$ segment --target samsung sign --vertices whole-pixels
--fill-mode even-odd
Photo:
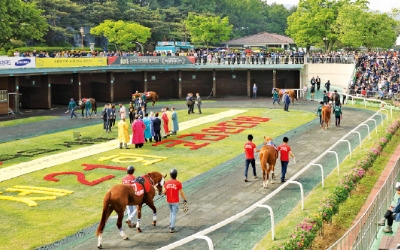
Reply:
[[[3,69],[7,69],[26,68],[36,68],[36,62],[35,57],[0,57],[0,70]]]

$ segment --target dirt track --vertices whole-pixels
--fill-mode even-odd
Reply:
[[[169,217],[169,210],[163,197],[157,197],[155,203],[158,210],[158,216],[157,227],[151,226],[151,212],[148,208],[144,208],[141,224],[144,231],[140,234],[124,225],[124,229],[131,240],[123,241],[120,237],[116,228],[114,219],[110,220],[103,237],[103,249],[156,249],[162,247],[207,228],[241,211],[270,193],[282,184],[272,184],[266,189],[261,189],[261,180],[255,180],[248,183],[243,182],[243,155],[239,155],[211,170],[184,183],[184,189],[189,202],[190,209],[188,213],[179,212],[177,222],[177,232],[173,234],[168,233]],[[288,169],[287,178],[289,178],[300,169],[316,158],[340,138],[357,125],[371,116],[374,112],[356,110],[351,108],[344,107],[342,127],[329,129],[324,131],[320,129],[317,119],[286,134],[290,139],[290,144],[297,160],[296,165],[290,164]],[[258,209],[232,223],[207,235],[212,239],[215,249],[251,249],[270,230],[269,213],[267,209]],[[266,203],[274,209],[275,223],[280,223],[299,201],[298,186],[290,185]],[[98,240],[94,237],[94,231],[97,225],[93,226],[61,241],[44,247],[41,249],[95,249]],[[282,106],[272,106],[271,99],[256,99],[222,99],[207,105],[211,107],[225,107],[238,108],[255,107],[278,108],[283,110]],[[303,183],[305,195],[316,185],[321,181],[318,171],[310,171],[295,180]],[[315,112],[318,102],[307,101],[291,105],[290,109],[298,109]],[[206,242],[202,240],[196,240],[176,249],[208,249]],[[334,168],[333,164],[324,166],[325,176]],[[280,164],[276,167],[277,181],[280,176]],[[283,135],[274,139],[281,143]],[[344,158],[344,151],[338,155],[340,159]],[[323,161],[334,162],[329,157]],[[357,136],[354,136],[353,141],[357,141]],[[208,108],[204,104],[203,109]],[[160,109],[156,105],[155,109]]]

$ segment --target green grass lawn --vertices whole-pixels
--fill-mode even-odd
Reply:
[[[24,203],[7,200],[0,200],[0,230],[2,234],[0,241],[0,249],[33,249],[57,241],[99,221],[103,197],[108,188],[115,184],[119,183],[125,174],[126,166],[131,164],[136,167],[136,176],[152,171],[157,171],[167,174],[171,168],[178,168],[180,180],[185,181],[206,171],[244,152],[243,145],[247,140],[247,134],[253,134],[256,145],[261,144],[265,134],[274,138],[316,118],[313,113],[293,110],[289,113],[276,109],[272,110],[264,109],[249,109],[238,116],[253,116],[270,118],[269,122],[262,122],[256,126],[235,134],[230,134],[227,138],[217,141],[213,141],[208,145],[193,151],[181,144],[173,147],[167,147],[162,145],[154,147],[147,144],[141,149],[120,150],[116,149],[100,154],[73,161],[47,169],[41,170],[6,181],[0,183],[0,192],[3,192],[2,196],[9,196],[16,197],[16,193],[5,190],[19,185],[68,190],[74,193],[51,200],[36,201],[38,206],[30,207]],[[70,140],[72,136],[72,130],[23,140],[0,144],[0,151],[12,154],[23,149],[38,148],[59,148],[58,144],[65,140]],[[108,136],[116,139],[117,133],[105,134],[100,125],[96,125],[82,129],[82,134],[87,137]],[[227,117],[215,122],[200,125],[178,133],[178,135],[193,133],[205,133],[201,131],[222,122],[229,121],[235,117]],[[93,186],[83,185],[77,180],[77,175],[82,175],[87,181],[94,181],[110,175],[116,176]],[[98,168],[91,170],[84,170],[83,164],[99,164],[118,167],[122,170],[115,170],[104,168]],[[58,175],[59,181],[55,182],[43,180],[46,175],[61,172],[76,172],[72,175]],[[187,114],[185,110],[179,110],[178,116],[180,122],[200,117]],[[18,163],[20,161],[28,161],[36,157],[24,157],[4,162],[3,167]],[[218,113],[228,109],[208,109],[204,115]],[[161,161],[149,165],[143,164],[144,161],[157,159]],[[47,194],[28,194],[27,197],[40,196],[50,196]],[[204,141],[188,140],[197,144],[206,142]],[[196,168],[192,168],[193,159],[196,159]],[[58,152],[72,149],[63,147]],[[173,139],[177,136],[172,136],[168,139]],[[75,148],[83,146],[72,146]]]

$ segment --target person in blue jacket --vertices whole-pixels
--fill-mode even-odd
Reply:
[[[378,223],[379,226],[384,226],[385,224],[386,219],[388,224],[388,225],[383,231],[383,232],[388,233],[393,233],[392,228],[393,222],[394,220],[399,221],[400,221],[400,197],[397,202],[396,206],[390,205],[384,216]],[[398,182],[396,188],[397,195],[400,195],[400,185]]]

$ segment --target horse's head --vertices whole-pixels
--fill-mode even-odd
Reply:
[[[164,187],[165,177],[168,175],[163,176],[161,173],[157,172],[152,172],[147,174],[152,181],[154,186],[156,186],[157,190],[159,195],[162,195],[163,185]]]

